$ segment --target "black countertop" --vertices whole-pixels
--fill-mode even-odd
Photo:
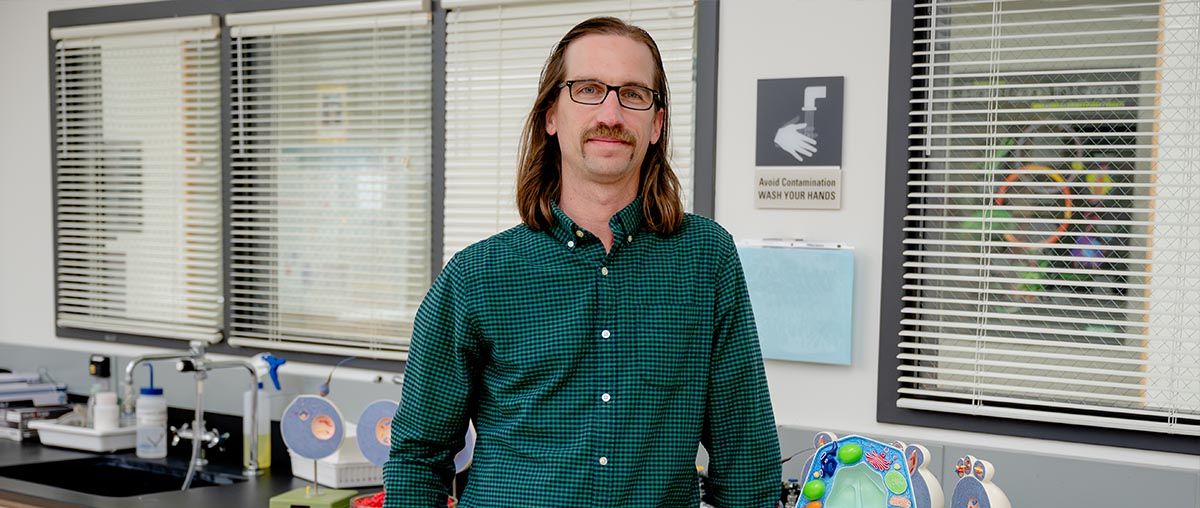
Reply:
[[[9,478],[0,477],[0,499],[9,499],[31,505],[57,507],[82,506],[90,507],[169,506],[173,508],[208,508],[212,507],[237,508],[267,507],[271,497],[292,489],[304,487],[308,482],[292,476],[289,462],[285,453],[272,455],[273,467],[261,476],[232,485],[191,488],[187,491],[173,491],[129,497],[110,497],[87,494]],[[0,439],[0,467],[65,460],[105,455],[43,446],[35,440],[19,442]],[[371,492],[379,487],[364,487],[356,490]],[[184,458],[182,464],[188,464]],[[133,455],[129,452],[122,455]]]

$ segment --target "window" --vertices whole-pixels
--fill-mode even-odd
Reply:
[[[554,43],[575,23],[593,15],[617,15],[647,28],[660,44],[671,86],[673,164],[681,180],[686,207],[711,214],[714,152],[716,3],[684,0],[566,2],[562,1],[452,0],[433,10],[428,0],[265,0],[252,5],[177,0],[51,12],[55,103],[56,294],[59,335],[161,346],[162,338],[224,341],[212,350],[236,353],[243,348],[282,350],[318,362],[323,355],[356,356],[384,369],[405,357],[417,307],[445,259],[464,246],[517,223],[513,184],[518,136],[533,97],[539,72]],[[228,28],[229,53],[222,53],[220,15]],[[142,21],[166,10],[178,17]],[[704,150],[694,150],[692,138],[703,139]]]
[[[221,340],[221,167],[219,101],[218,24],[216,16],[204,15],[169,19],[54,28],[54,157],[56,322],[59,335],[72,337],[128,335],[215,342]]]
[[[913,423],[884,404],[915,411],[992,417],[1167,434],[1200,435],[1200,206],[1200,131],[1194,122],[1200,99],[1200,3],[1190,1],[1153,2],[1004,0],[919,3],[912,13],[911,99],[903,136],[907,137],[907,165],[889,175],[904,185],[903,213],[902,258],[893,262],[904,276],[883,299],[898,311],[899,331],[884,322],[882,341],[897,340],[898,347],[881,347],[881,377],[895,377],[895,384],[880,383],[894,394],[881,394],[881,420]]]
[[[388,359],[404,359],[414,315],[430,282],[431,78],[430,16],[418,2],[374,2],[370,3],[228,15],[232,41],[230,251],[230,343],[234,345]]]
[[[458,250],[521,222],[515,206],[515,178],[520,134],[535,98],[540,72],[556,42],[574,25],[593,16],[613,15],[646,29],[659,45],[670,86],[670,141],[672,166],[679,178],[686,210],[692,210],[693,182],[694,93],[696,88],[697,34],[697,9],[694,0],[643,1],[605,0],[582,2],[489,2],[445,0],[442,5],[448,10],[446,21],[446,129],[444,249],[442,262],[447,262]]]

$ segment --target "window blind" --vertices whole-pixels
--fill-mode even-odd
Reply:
[[[386,359],[404,359],[415,312],[429,284],[430,215],[431,45],[430,16],[422,2],[374,2],[359,4],[228,15],[232,41],[231,142],[230,343],[236,345]]]
[[[693,153],[695,65],[696,53],[696,9],[694,0],[604,0],[560,2],[445,0],[442,5],[448,9],[446,33],[446,125],[444,243],[443,263],[464,247],[521,222],[515,206],[515,176],[520,133],[535,98],[540,72],[555,44],[574,25],[593,16],[615,16],[647,30],[660,47],[669,85],[671,163],[681,183],[685,209],[691,210],[693,187]]]
[[[1200,5],[1194,1],[1136,2],[991,0],[921,2],[915,15],[904,277],[898,406],[905,408],[1200,436],[1200,196],[1200,129],[1195,120],[1200,103]]]
[[[56,322],[59,327],[171,339],[217,341],[222,337],[221,292],[221,164],[219,115],[220,97],[217,17],[205,15],[167,19],[59,28],[50,31],[55,43],[55,126]]]

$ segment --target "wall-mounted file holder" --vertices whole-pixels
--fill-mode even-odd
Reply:
[[[760,240],[740,243],[738,249],[753,306],[763,357],[774,359],[843,365],[851,364],[854,269],[853,249],[845,244],[804,242],[799,240]]]

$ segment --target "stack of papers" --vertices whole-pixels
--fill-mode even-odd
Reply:
[[[67,397],[65,385],[41,382],[39,374],[33,373],[1,373],[0,378],[0,437],[19,441],[36,436],[36,431],[27,426],[33,420],[55,418],[71,411],[70,407],[66,405]]]
[[[66,385],[40,382],[40,378],[37,374],[17,373],[0,374],[0,408],[17,407],[29,407],[61,405],[66,403]]]

